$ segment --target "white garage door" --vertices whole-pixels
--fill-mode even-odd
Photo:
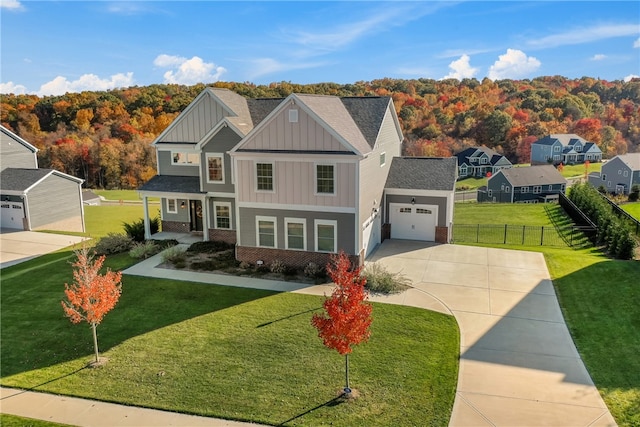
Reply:
[[[438,207],[434,205],[402,204],[390,203],[391,238],[396,239],[435,241],[435,229],[437,221]]]
[[[3,202],[0,204],[1,218],[0,227],[5,228],[20,229],[24,229],[23,223],[24,213],[22,203],[10,202]]]

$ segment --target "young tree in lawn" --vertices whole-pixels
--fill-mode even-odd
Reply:
[[[72,323],[86,322],[92,327],[95,355],[95,363],[99,363],[99,356],[96,327],[100,324],[107,312],[114,308],[121,294],[121,272],[114,272],[108,269],[103,275],[99,272],[105,260],[104,255],[95,260],[88,247],[84,246],[75,252],[77,259],[73,264],[74,269],[73,273],[74,281],[71,285],[65,283],[65,292],[67,299],[61,302],[66,316],[70,318]]]
[[[344,393],[348,395],[351,391],[349,384],[349,364],[348,357],[354,346],[368,340],[370,333],[372,306],[367,302],[368,294],[365,289],[366,279],[360,275],[361,267],[353,268],[349,259],[343,251],[339,255],[332,256],[331,260],[327,265],[327,273],[336,285],[331,296],[326,299],[323,305],[326,313],[314,315],[311,323],[318,331],[318,336],[323,339],[324,346],[334,349],[340,354],[345,356],[345,384]]]

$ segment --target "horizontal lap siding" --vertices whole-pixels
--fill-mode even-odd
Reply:
[[[36,158],[34,153],[23,145],[17,142],[3,133],[0,133],[0,137],[1,151],[2,155],[0,159],[0,169],[11,168],[25,168],[29,169],[33,168],[37,168]]]
[[[158,157],[157,161],[158,167],[158,175],[183,176],[200,176],[200,167],[197,165],[172,165],[171,152],[172,151],[158,150]],[[188,148],[193,148],[189,146]]]
[[[240,241],[242,246],[256,246],[256,216],[277,217],[277,244],[279,249],[286,249],[285,238],[284,218],[301,218],[306,220],[306,227],[305,231],[307,240],[307,251],[315,251],[315,237],[314,220],[319,219],[333,220],[337,221],[337,240],[338,250],[342,250],[349,254],[358,254],[355,250],[353,238],[353,232],[355,225],[355,215],[344,213],[299,211],[293,210],[267,209],[245,208],[239,208],[239,216],[241,235]]]
[[[50,175],[28,192],[28,206],[31,228],[34,229],[46,229],[48,225],[62,222],[71,218],[78,218],[79,224],[76,224],[76,229],[79,227],[82,232],[81,214],[82,216],[82,202],[80,198],[80,188],[78,183],[69,180],[55,175]]]
[[[352,163],[335,163],[336,179],[335,183],[336,195],[316,195],[315,168],[316,163],[301,161],[274,161],[274,192],[256,192],[256,177],[255,164],[259,161],[249,160],[239,160],[237,164],[239,181],[237,184],[238,200],[244,202],[250,202],[295,205],[308,205],[328,207],[356,207],[356,200],[355,181],[356,165]],[[272,162],[269,158],[263,162]]]

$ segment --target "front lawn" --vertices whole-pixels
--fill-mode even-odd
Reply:
[[[500,203],[482,203],[474,204],[456,203],[454,213],[454,224],[502,224],[544,226],[553,225],[545,208],[555,211],[558,209],[563,210],[556,204],[522,204]]]
[[[322,297],[128,276],[124,277],[122,299],[98,329],[101,353],[110,359],[106,366],[94,369],[84,368],[92,353],[91,333],[87,325],[72,325],[62,314],[63,283],[71,279],[70,252],[59,252],[4,269],[1,291],[1,385],[10,386],[203,415],[281,425],[447,425],[456,390],[459,349],[458,328],[453,317],[410,307],[374,304],[371,341],[356,348],[350,359],[350,384],[361,392],[361,398],[350,403],[338,403],[333,399],[344,380],[344,358],[324,347],[310,323],[311,315],[321,307]],[[111,268],[122,269],[132,262],[127,254],[108,259]]]
[[[112,232],[120,233],[124,233],[123,226],[123,222],[130,223],[144,217],[143,205],[101,205],[99,206],[84,206],[85,216],[85,224],[86,232],[90,237],[95,238],[103,237]],[[159,209],[158,205],[150,205],[149,212],[151,217],[159,216]]]
[[[586,175],[592,172],[600,172],[602,167],[603,163],[594,163],[590,163],[587,169],[584,164],[567,165],[563,165],[561,173],[565,178],[580,177],[584,177],[586,171]]]
[[[639,220],[640,220],[640,202],[634,202],[630,203],[626,203],[618,206],[628,213],[635,218]]]
[[[481,178],[477,178],[469,177],[456,182],[456,190],[461,191],[474,190],[482,186],[487,186],[487,178],[483,177]]]

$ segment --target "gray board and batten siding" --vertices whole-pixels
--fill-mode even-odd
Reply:
[[[69,225],[63,228],[67,231],[73,231],[84,232],[82,199],[80,183],[52,173],[30,190],[27,196],[28,200],[30,221],[32,229],[54,229],[59,228],[56,224],[68,223]],[[55,209],[51,208],[55,205]]]
[[[157,144],[161,145],[165,143],[178,144],[176,143],[196,144],[219,122],[225,117],[231,114],[218,102],[205,91],[202,97],[191,108],[188,114],[181,114],[178,119],[178,122],[171,125],[164,134],[158,139]]]
[[[37,149],[25,141],[21,141],[13,137],[11,133],[3,127],[0,127],[0,145],[1,143],[0,152],[2,155],[0,159],[0,170],[4,170],[6,168],[24,168],[33,169],[37,168],[37,160],[36,155]]]
[[[228,152],[240,142],[241,136],[228,127],[223,127],[208,141],[203,144],[201,159],[201,181],[202,189],[207,192],[226,193],[234,194],[235,190],[232,181],[232,159]],[[224,183],[214,183],[208,182],[208,172],[207,153],[223,154],[223,165]]]

